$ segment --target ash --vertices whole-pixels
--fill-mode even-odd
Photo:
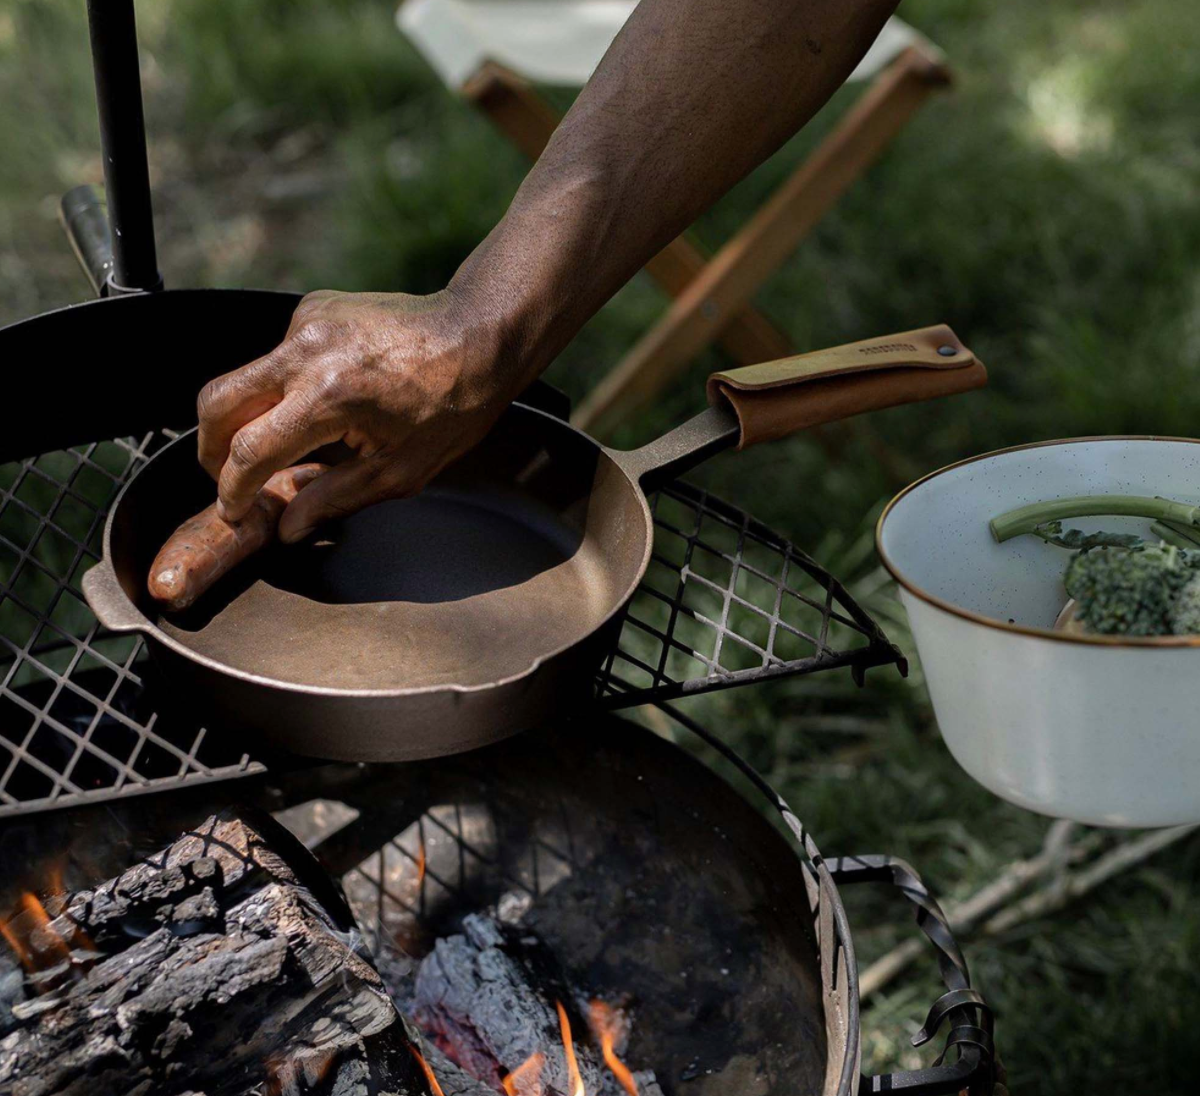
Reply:
[[[553,954],[520,919],[530,909],[527,896],[505,895],[493,911],[465,915],[460,932],[437,939],[423,959],[415,960],[386,944],[377,960],[383,980],[399,1010],[426,1036],[431,1064],[447,1096],[479,1096],[505,1090],[505,1077],[538,1054],[543,1057],[526,1087],[519,1080],[509,1081],[516,1096],[573,1096],[572,1078],[562,1037],[559,1004],[567,1016],[578,1073],[587,1096],[623,1096],[626,1090],[605,1063],[596,1032],[589,1027],[590,1000],[578,988],[570,986]],[[639,1096],[663,1096],[652,1070],[636,1070],[627,1062]],[[613,1051],[623,1063],[629,1025],[614,1033]]]

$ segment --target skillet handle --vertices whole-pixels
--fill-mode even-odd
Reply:
[[[968,391],[986,385],[986,369],[946,324],[928,327],[712,374],[706,386],[710,408],[642,448],[626,452],[608,451],[649,492],[680,475],[721,449],[745,447],[860,413]]]
[[[985,385],[986,369],[946,324],[866,340],[783,359],[712,374],[706,386],[710,405],[728,404],[736,414],[740,429],[738,449],[869,411],[960,393]]]
[[[102,626],[111,632],[120,633],[139,631],[145,627],[145,622],[122,588],[113,569],[107,560],[101,560],[82,576],[81,584],[85,598]]]

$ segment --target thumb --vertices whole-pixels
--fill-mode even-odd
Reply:
[[[327,521],[348,516],[371,504],[401,494],[401,481],[390,461],[385,462],[375,458],[357,458],[336,466],[303,487],[285,509],[279,523],[279,539],[286,544],[295,543],[307,536],[318,526]]]

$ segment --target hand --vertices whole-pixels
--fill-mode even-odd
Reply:
[[[444,467],[481,440],[523,384],[504,362],[496,325],[486,318],[486,309],[471,308],[450,289],[427,297],[392,294],[352,294],[324,291],[308,294],[297,308],[284,341],[268,355],[210,382],[199,395],[199,460],[218,482],[219,512],[229,522],[243,518],[268,478],[325,444],[342,440],[358,453],[306,486],[286,508],[278,531],[283,542],[297,542],[324,520],[349,514],[377,501],[415,494]]]

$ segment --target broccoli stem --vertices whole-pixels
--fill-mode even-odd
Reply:
[[[1200,548],[1200,528],[1181,524],[1173,521],[1163,521],[1152,526],[1152,532],[1168,543],[1175,543],[1177,547],[1192,549]],[[1177,538],[1177,542],[1168,538],[1164,533],[1169,533]]]
[[[1128,516],[1144,518],[1154,521],[1170,521],[1186,527],[1200,525],[1200,507],[1161,498],[1117,495],[1095,495],[1051,500],[1032,504],[1009,511],[992,519],[990,528],[995,539],[1000,543],[1019,535],[1034,533],[1037,527],[1051,522],[1091,516]]]
[[[1200,540],[1191,539],[1177,530],[1185,527],[1172,528],[1161,522],[1156,522],[1151,525],[1151,533],[1156,536],[1165,544],[1180,549],[1193,549],[1200,548]]]

